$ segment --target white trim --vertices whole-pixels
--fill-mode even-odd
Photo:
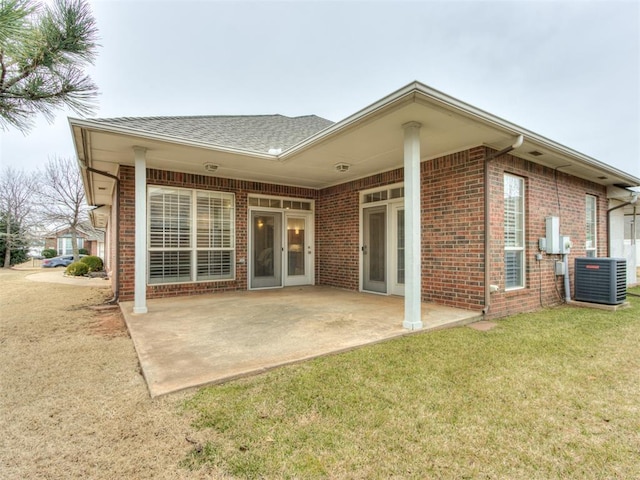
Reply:
[[[283,245],[285,249],[283,253],[283,282],[284,286],[308,285],[315,285],[315,233],[314,224],[315,216],[313,211],[297,210],[284,210],[283,221]],[[305,240],[304,262],[305,274],[292,276],[288,274],[289,261],[288,252],[288,226],[287,222],[289,218],[303,218],[305,222]],[[288,257],[284,260],[285,255]]]
[[[133,314],[143,314],[148,312],[146,302],[147,256],[146,250],[147,236],[146,167],[146,149],[141,147],[134,147],[135,177],[135,250],[134,301]]]
[[[254,151],[226,147],[198,141],[114,125],[107,122],[69,117],[68,121],[73,132],[74,127],[88,130],[108,132],[212,150],[254,157],[276,162],[285,162],[298,153],[325,141],[333,136],[345,133],[348,129],[409,103],[417,103],[443,109],[463,116],[493,128],[510,137],[522,135],[532,144],[549,150],[553,153],[566,156],[583,166],[590,167],[609,176],[617,177],[627,183],[640,185],[640,179],[620,170],[489,113],[418,82],[414,81],[344,119],[326,128],[277,155],[272,155]],[[89,147],[78,143],[78,137],[72,132],[78,158],[83,158],[87,165],[91,164],[89,152],[84,153]]]
[[[387,289],[390,295],[405,296],[405,283],[398,283],[398,270],[400,266],[398,260],[398,252],[399,244],[398,239],[399,235],[397,222],[401,212],[404,219],[404,199],[397,201],[394,199],[389,205],[389,222],[392,234],[389,239],[389,270],[390,277],[387,281]],[[405,269],[404,262],[401,267]]]
[[[403,125],[404,133],[404,186],[405,200],[404,204],[405,210],[405,290],[404,303],[405,316],[402,327],[412,330],[421,329],[423,325],[421,311],[421,288],[422,284],[421,271],[421,200],[420,151],[421,145],[420,134],[421,124],[414,122],[410,122]]]
[[[368,120],[387,110],[412,102],[436,106],[460,114],[480,123],[490,126],[510,136],[524,135],[527,141],[548,149],[555,153],[568,156],[580,163],[611,175],[619,177],[631,184],[640,185],[640,179],[611,166],[510,122],[432,88],[418,81],[414,81],[350,116],[328,127],[298,144],[291,147],[280,154],[277,159],[284,161],[299,152],[322,142],[333,135],[341,133],[354,125]]]
[[[503,188],[506,177],[511,177],[516,179],[521,183],[522,189],[522,247],[508,247],[504,244],[503,251],[503,261],[507,259],[504,252],[511,251],[521,252],[522,258],[522,269],[520,274],[521,278],[521,285],[513,287],[507,287],[506,282],[506,260],[504,263],[505,287],[505,292],[521,290],[527,288],[527,283],[526,272],[527,268],[526,249],[527,234],[526,227],[526,181],[525,177],[505,172],[503,175]],[[504,217],[503,219],[503,229],[504,227]],[[504,194],[503,196],[503,203],[504,201]],[[503,213],[504,211],[504,204],[503,206]]]
[[[180,281],[152,282],[149,276],[150,272],[148,272],[147,281],[148,285],[155,286],[181,284],[204,283],[232,282],[236,280],[237,247],[236,242],[237,237],[236,206],[236,196],[234,192],[229,192],[218,190],[209,190],[181,187],[175,187],[166,185],[149,184],[147,190],[148,198],[152,194],[154,189],[161,190],[174,190],[188,192],[190,193],[190,234],[189,232],[190,243],[190,247],[163,248],[150,246],[150,215],[147,216],[147,225],[148,229],[146,243],[147,247],[147,264],[149,267],[149,252],[166,251],[168,250],[190,252],[191,268],[190,280]],[[199,248],[197,244],[197,236],[198,232],[196,220],[197,214],[197,209],[198,193],[209,194],[218,194],[231,197],[233,212],[232,220],[233,232],[232,238],[233,242],[233,247],[229,248]],[[197,266],[198,266],[197,255],[199,251],[232,251],[232,259],[231,266],[232,272],[231,277],[227,278],[211,279],[198,279]]]
[[[315,257],[316,253],[315,222],[315,200],[302,197],[291,197],[272,195],[252,194],[248,194],[247,199],[247,248],[246,252],[247,282],[247,290],[260,290],[282,288],[287,286],[304,285],[315,285]],[[283,249],[287,244],[286,236],[287,232],[286,220],[289,216],[296,217],[304,217],[308,223],[307,227],[306,238],[307,247],[311,247],[311,253],[305,252],[305,258],[311,257],[307,265],[309,270],[305,276],[310,281],[307,283],[287,283],[288,260],[285,257],[286,251],[282,250],[281,261],[281,284],[277,286],[255,287],[251,287],[251,281],[253,274],[254,267],[253,262],[253,232],[252,213],[256,211],[268,213],[279,213],[282,215],[281,236],[281,248]],[[311,210],[302,210],[279,207],[254,206],[250,205],[249,198],[257,198],[270,199],[284,201],[305,202],[310,204]]]
[[[395,209],[404,209],[404,196],[401,196],[392,198],[388,196],[383,200],[368,202],[364,201],[366,196],[374,193],[393,190],[405,187],[403,181],[391,184],[366,189],[359,191],[359,256],[358,260],[359,282],[359,291],[380,295],[404,295],[404,286],[400,289],[392,287],[395,282],[397,262],[395,260],[397,241],[397,230],[396,226],[392,224]],[[365,244],[364,233],[364,209],[382,206],[386,207],[386,234],[387,238],[386,253],[386,271],[388,272],[386,280],[386,291],[383,293],[364,289],[364,254],[362,248]],[[393,273],[393,279],[390,277]]]
[[[311,212],[315,212],[315,200],[313,199],[301,197],[289,197],[273,195],[253,194],[248,194],[247,197],[247,208],[273,209],[277,209],[280,207],[269,207],[251,206],[249,200],[250,198],[265,199],[269,199],[285,201],[302,202],[308,203],[312,206],[310,210],[282,209],[288,211]]]

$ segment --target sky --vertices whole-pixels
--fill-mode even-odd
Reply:
[[[91,7],[98,26],[100,47],[95,65],[86,70],[100,89],[99,106],[93,117],[280,114],[291,116],[314,114],[337,122],[415,80],[504,119],[640,178],[640,2],[636,0],[572,1],[527,0],[369,1],[197,1],[91,0]],[[53,157],[75,158],[67,116],[79,115],[61,109],[52,125],[40,116],[27,136],[15,130],[1,131],[0,164],[35,171]]]

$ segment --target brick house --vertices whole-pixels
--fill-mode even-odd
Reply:
[[[563,256],[539,250],[539,238],[546,236],[546,217],[557,217],[562,235],[570,236],[569,274],[576,256],[608,256],[608,208],[632,198],[628,187],[640,185],[637,178],[423,85],[415,81],[336,124],[315,116],[289,118],[281,115],[80,119],[69,119],[89,204],[98,206],[91,216],[95,226],[106,228],[106,262],[116,294],[121,300],[134,300],[134,313],[145,313],[147,298],[300,285],[324,285],[358,291],[405,296],[405,328],[420,328],[421,300],[484,312],[488,319],[556,304],[563,301],[563,277],[555,275],[555,264]]]
[[[77,234],[78,248],[87,250],[88,254],[102,257],[104,256],[104,232],[97,230],[90,224],[82,224],[77,227]],[[52,233],[45,238],[45,244],[44,248],[56,250],[58,255],[69,255],[73,253],[72,242],[72,234],[70,228],[63,228]]]

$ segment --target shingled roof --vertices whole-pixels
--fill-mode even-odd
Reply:
[[[284,150],[297,144],[316,133],[332,125],[335,122],[313,115],[290,117],[277,114],[271,115],[237,116],[184,116],[162,117],[130,117],[95,119],[94,121],[141,133],[166,136],[205,143],[217,146],[263,153],[269,153],[270,148]]]

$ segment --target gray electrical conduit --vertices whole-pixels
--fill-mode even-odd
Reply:
[[[484,162],[484,280],[485,296],[484,307],[482,312],[485,316],[488,312],[490,307],[490,297],[491,293],[490,286],[490,244],[491,240],[490,225],[490,186],[488,166],[488,162],[515,149],[519,148],[523,143],[524,139],[524,135],[519,135],[516,140],[515,143],[503,149],[488,156]]]

